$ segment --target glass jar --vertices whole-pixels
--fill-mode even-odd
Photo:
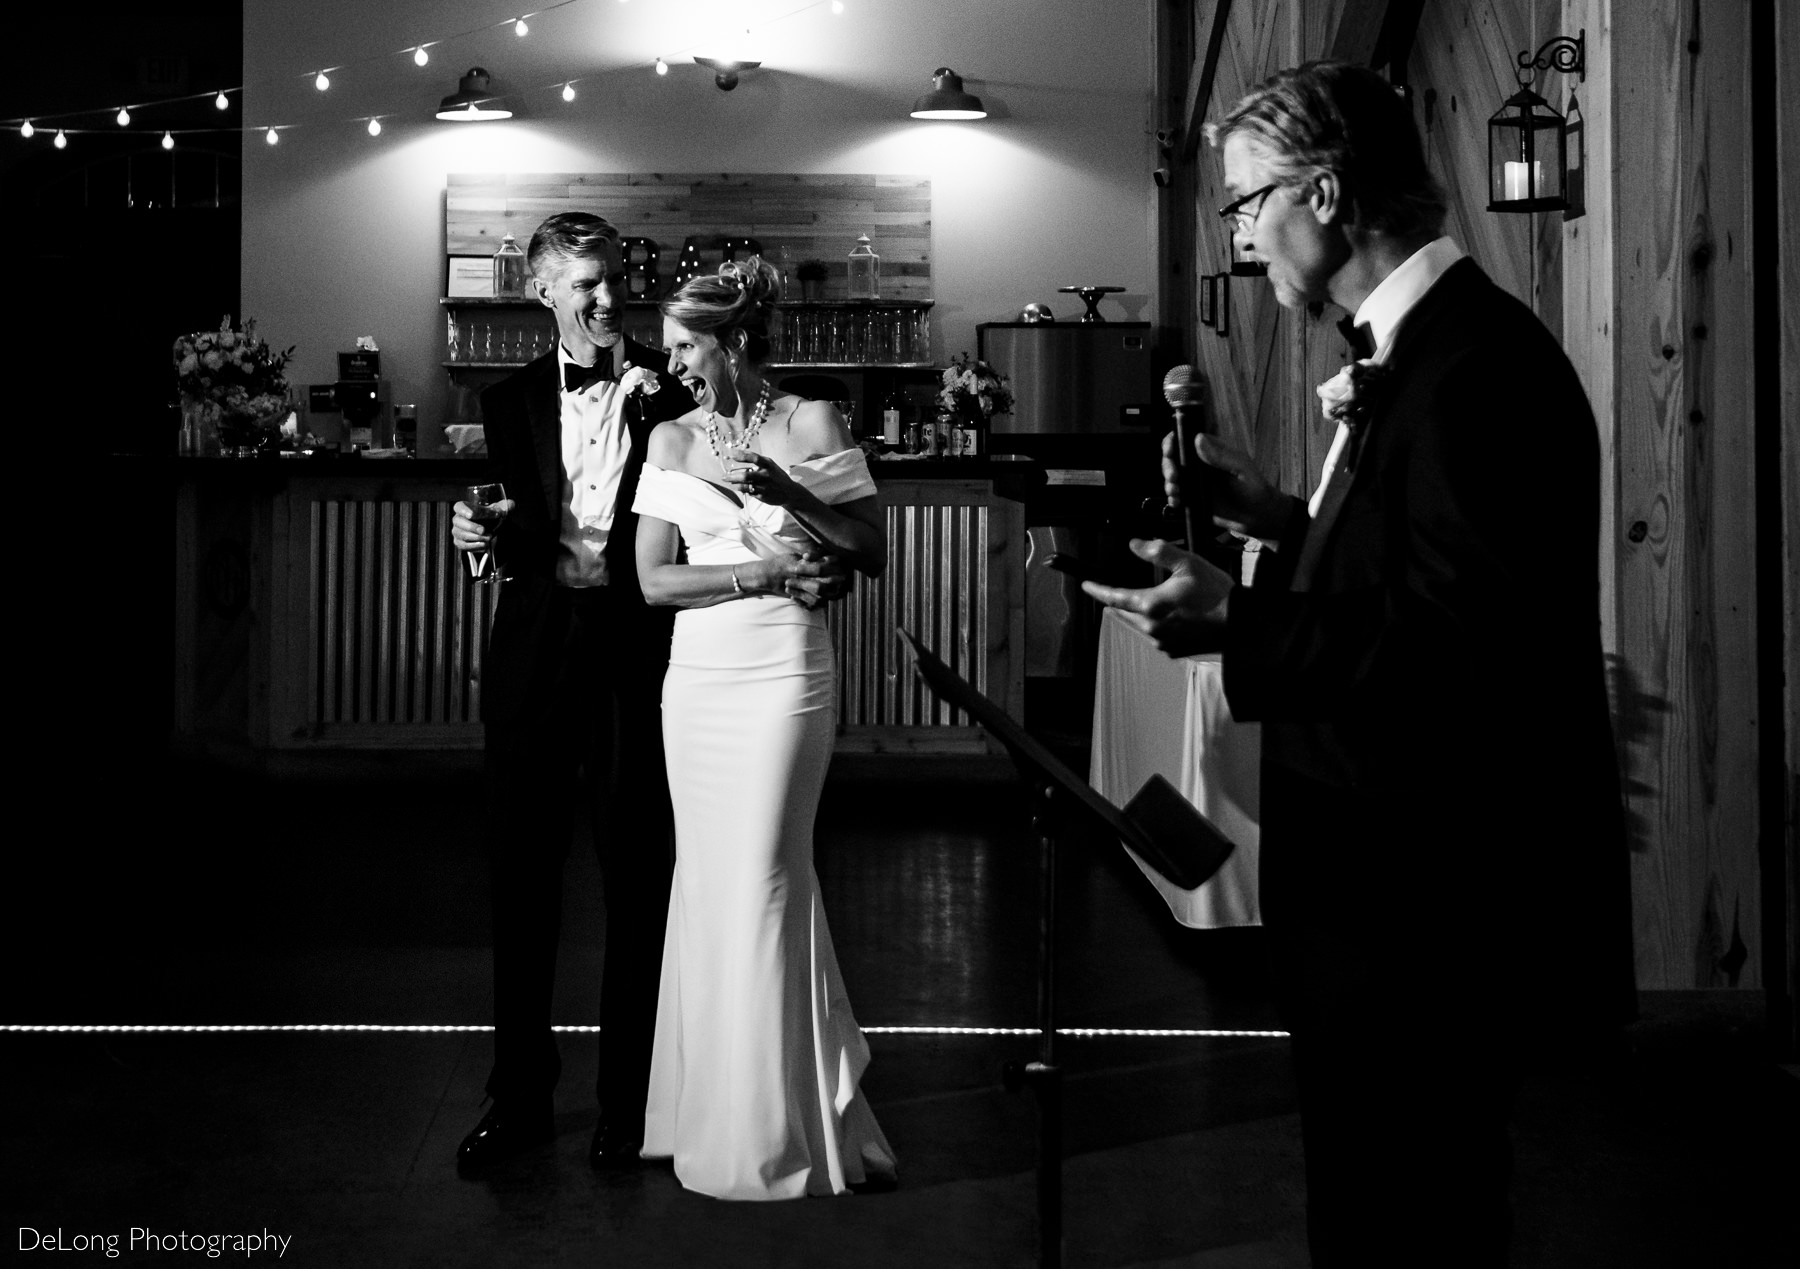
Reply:
[[[527,270],[525,253],[519,248],[513,235],[509,233],[504,236],[502,244],[493,257],[493,273],[494,293],[497,298],[510,299],[526,299]]]
[[[848,299],[853,300],[875,300],[879,298],[880,257],[873,250],[870,238],[865,234],[858,237],[856,246],[848,255]]]

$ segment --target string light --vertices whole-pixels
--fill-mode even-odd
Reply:
[[[174,139],[171,132],[165,131],[164,137],[162,138],[161,145],[165,151],[171,151],[175,145]]]
[[[544,12],[573,4],[577,0],[556,0],[543,10],[523,13],[512,20],[515,35],[522,38],[530,33],[529,19]],[[431,62],[430,47],[443,39],[416,44],[410,51],[414,65],[423,68]],[[223,112],[232,108],[229,93],[243,91],[241,86],[233,89],[219,88],[212,100],[216,109]],[[314,85],[317,90],[323,92],[329,89],[331,81],[327,68],[322,68],[315,74]],[[122,105],[114,118],[119,127],[131,127],[132,116],[129,106]],[[665,56],[657,56],[653,65],[658,77],[667,77],[669,66]],[[28,118],[20,121],[20,135],[28,140],[38,130]],[[572,81],[564,81],[562,95],[565,102],[573,102],[577,95]],[[52,142],[59,150],[67,147],[67,132],[58,128]],[[271,125],[266,129],[264,138],[267,144],[274,145],[279,141],[277,126]],[[455,39],[506,24],[502,22],[464,32],[454,33],[446,38]],[[846,12],[846,0],[827,0],[834,16]],[[387,53],[353,59],[353,65],[395,55]],[[379,134],[379,118],[372,115],[369,119],[370,136]],[[173,131],[165,131],[164,148],[173,149]],[[814,0],[814,5],[820,4],[822,0]]]

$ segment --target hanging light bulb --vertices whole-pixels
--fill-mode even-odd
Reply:
[[[221,111],[229,109],[229,101],[225,93],[222,89],[214,100],[215,108]]]
[[[63,130],[58,130],[53,142],[54,146],[59,150],[67,148],[67,139]]]
[[[663,58],[658,57],[655,64],[655,72],[660,76],[667,76],[669,67]]]
[[[265,140],[267,144],[272,146],[278,143],[279,138],[276,128],[272,126],[268,128],[265,136]]]
[[[174,149],[175,143],[171,132],[165,131],[164,137],[162,138],[161,145],[166,152]]]
[[[321,70],[318,74],[315,80],[315,88],[322,92],[327,90],[330,85],[330,81],[325,71]]]
[[[122,106],[119,111],[116,120],[119,126],[128,126],[131,121],[131,117],[127,108]]]
[[[562,98],[566,102],[573,102],[576,98],[576,93],[572,86],[572,82],[566,82],[561,94]]]
[[[28,139],[34,135],[35,129],[30,121],[26,119],[23,123],[20,130],[20,134],[23,138]]]
[[[529,29],[524,17],[520,17],[516,22],[514,26],[515,34],[520,37],[527,36]]]
[[[430,60],[426,45],[419,45],[415,51],[413,59],[416,66],[423,67],[427,65]]]
[[[368,133],[371,137],[378,136],[382,130],[380,122],[378,117],[371,117],[368,124],[367,129]]]

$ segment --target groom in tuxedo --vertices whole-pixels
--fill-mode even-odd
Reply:
[[[458,502],[452,535],[462,551],[492,547],[506,577],[481,669],[494,945],[494,1063],[486,1086],[492,1105],[458,1150],[458,1170],[467,1176],[553,1137],[552,1091],[561,1070],[550,1010],[561,918],[561,877],[579,797],[589,815],[607,906],[597,1092],[601,1111],[590,1154],[595,1167],[630,1162],[640,1146],[673,850],[671,817],[661,735],[660,693],[669,655],[673,610],[647,607],[636,578],[632,503],[652,427],[693,407],[689,394],[662,370],[664,356],[623,336],[626,285],[616,229],[596,215],[564,212],[538,226],[526,254],[536,296],[554,315],[560,346],[481,394],[491,478],[505,484],[504,519],[492,535]],[[658,390],[636,386],[648,376]]]
[[[1598,630],[1599,455],[1595,424],[1570,361],[1531,311],[1497,286],[1442,231],[1446,208],[1405,103],[1376,73],[1317,62],[1271,76],[1210,129],[1233,201],[1222,210],[1244,255],[1265,262],[1278,301],[1290,310],[1328,302],[1353,315],[1358,363],[1320,393],[1341,423],[1320,489],[1309,503],[1274,490],[1246,454],[1212,437],[1198,438],[1218,522],[1264,542],[1249,586],[1166,542],[1132,544],[1171,575],[1153,589],[1086,588],[1121,609],[1171,656],[1222,649],[1225,693],[1235,719],[1263,722],[1261,898],[1297,1075],[1306,1163],[1308,1228],[1314,1266],[1501,1266],[1508,1243],[1509,1108],[1524,1047],[1563,1053],[1623,1020],[1632,1006],[1626,853]]]

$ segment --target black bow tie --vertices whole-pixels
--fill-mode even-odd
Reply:
[[[1353,358],[1359,360],[1373,358],[1375,349],[1371,326],[1367,323],[1356,324],[1352,316],[1346,316],[1337,323],[1337,328],[1349,347]]]
[[[563,365],[563,391],[571,393],[580,392],[592,384],[609,378],[607,371],[601,363],[589,367],[566,361]]]

